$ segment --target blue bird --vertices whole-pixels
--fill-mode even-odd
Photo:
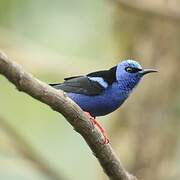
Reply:
[[[109,142],[104,133],[104,129],[101,126],[95,119],[96,116],[103,116],[112,112],[119,108],[128,97],[140,81],[144,75],[153,72],[158,72],[154,69],[143,69],[140,64],[136,61],[132,60],[124,60],[116,66],[112,67],[111,69],[107,70],[98,71],[90,73],[84,76],[77,76],[65,78],[63,83],[53,84],[49,84],[55,88],[63,90],[67,95],[69,97],[79,105],[86,113],[97,127],[98,127],[105,139],[105,143]]]

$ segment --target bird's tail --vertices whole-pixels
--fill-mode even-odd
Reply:
[[[53,87],[55,86],[60,85],[62,84],[60,83],[54,83],[52,84],[48,84]]]
[[[62,89],[63,91],[62,87],[62,83],[56,83],[52,84],[48,84],[51,86],[56,89]]]

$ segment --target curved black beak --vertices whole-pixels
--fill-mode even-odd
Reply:
[[[159,72],[157,70],[153,69],[145,69],[141,71],[140,74],[143,75],[150,73]]]

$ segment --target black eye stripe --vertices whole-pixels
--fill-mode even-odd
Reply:
[[[126,72],[131,73],[136,73],[142,70],[142,69],[137,68],[133,67],[127,67],[125,68]]]

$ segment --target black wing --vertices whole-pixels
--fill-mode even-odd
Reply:
[[[105,88],[97,82],[95,81],[90,80],[87,76],[77,76],[79,77],[74,77],[66,78],[64,82],[65,83],[53,84],[49,84],[52,86],[57,89],[60,89],[68,93],[68,92],[71,93],[83,94],[92,96],[93,95],[97,95],[101,94],[104,90]]]
[[[98,95],[102,93],[105,89],[105,88],[100,82],[93,80],[89,79],[92,77],[99,77],[101,78],[110,85],[114,82],[116,81],[116,72],[117,66],[114,67],[108,70],[98,71],[91,73],[90,73],[86,76],[80,76],[70,77],[63,79],[65,80],[64,83],[54,84],[49,84],[52,86],[57,89],[60,89],[66,92],[73,93],[89,95]]]
[[[113,66],[115,67],[110,68],[112,69],[106,70],[93,72],[88,74],[87,76],[92,77],[102,77],[108,84],[109,85],[110,85],[114,82],[116,81],[116,72],[117,66]]]

